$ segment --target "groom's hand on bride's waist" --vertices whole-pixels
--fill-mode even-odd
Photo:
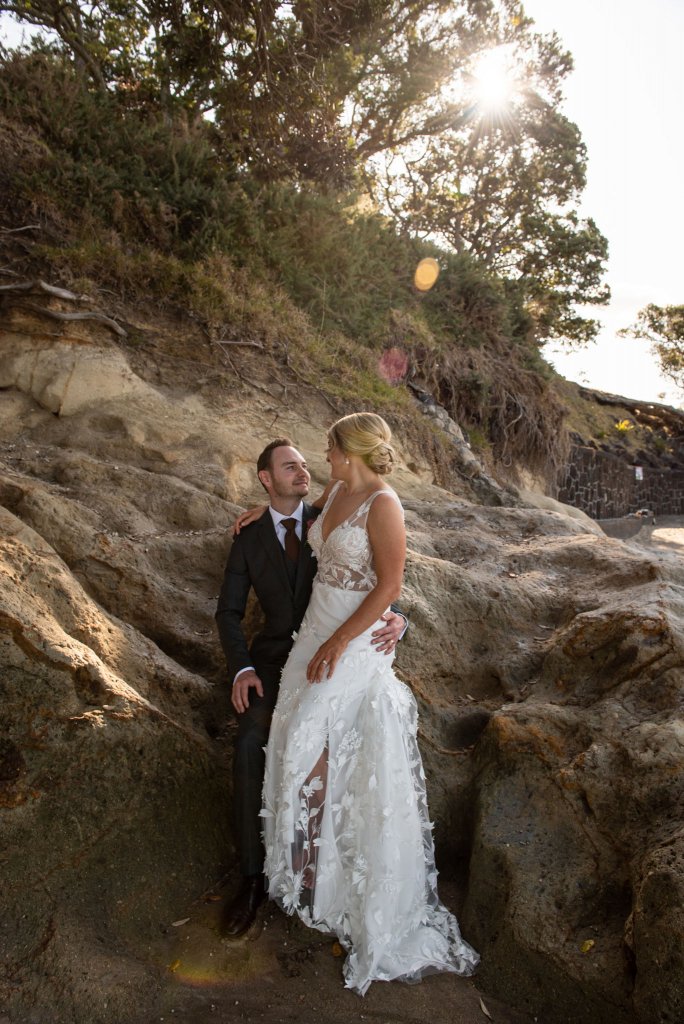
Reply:
[[[249,706],[249,691],[252,686],[255,690],[259,697],[264,697],[263,688],[261,680],[252,668],[247,668],[238,673],[235,677],[232,689],[231,702],[233,706],[238,713],[243,713]]]
[[[383,614],[380,618],[384,621],[385,625],[373,632],[371,642],[379,653],[389,654],[394,651],[398,642],[402,637],[408,625],[407,619],[401,614],[390,611]]]

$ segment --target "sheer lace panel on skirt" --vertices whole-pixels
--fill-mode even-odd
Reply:
[[[300,874],[302,887],[299,906],[313,906],[316,879],[317,853],[320,840],[327,786],[328,768],[328,748],[327,743],[319,758],[299,791],[300,813],[296,823],[291,853],[293,871]]]

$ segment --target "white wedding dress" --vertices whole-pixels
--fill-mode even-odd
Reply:
[[[353,613],[376,583],[366,521],[373,500],[399,500],[393,491],[377,490],[323,541],[322,527],[336,487],[308,537],[319,564],[308,609],[283,673],[267,749],[262,813],[269,894],[288,914],[296,912],[307,925],[334,934],[349,953],[343,969],[347,986],[363,995],[373,980],[417,981],[426,974],[443,970],[469,976],[480,961],[477,953],[462,940],[456,919],[438,900],[431,824],[428,815],[424,774],[417,742],[417,707],[411,691],[393,675],[392,657],[377,652],[369,641],[377,622],[348,645],[331,678],[314,685],[306,681],[306,666],[320,645]]]

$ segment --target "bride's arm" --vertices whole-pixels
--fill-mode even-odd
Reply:
[[[235,536],[239,535],[242,528],[250,524],[260,518],[269,506],[266,503],[261,505],[252,507],[240,513],[234,522],[232,528],[232,534]]]
[[[261,517],[268,507],[268,504],[263,504],[246,510],[237,517],[232,528],[233,535],[239,535],[241,529],[255,521]],[[310,504],[319,511],[323,509],[335,481],[329,481],[321,495],[312,502]]]
[[[332,676],[336,665],[350,641],[358,636],[376,621],[400,593],[406,553],[405,527],[401,508],[394,498],[378,496],[373,502],[368,515],[367,528],[373,555],[377,583],[354,613],[346,620],[318,650],[307,667],[307,679],[311,682],[320,682],[323,678]]]

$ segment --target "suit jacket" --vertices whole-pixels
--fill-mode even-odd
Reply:
[[[309,601],[317,564],[310,547],[303,535],[294,588],[290,582],[283,549],[278,539],[269,509],[259,519],[243,529],[233,542],[226,567],[215,616],[222,646],[226,657],[230,680],[242,669],[252,665],[258,674],[279,671],[283,667],[292,645],[292,633],[299,628]],[[262,631],[255,636],[249,648],[241,625],[251,587],[255,593],[264,614],[265,622]],[[303,530],[319,514],[319,510],[304,503]]]

